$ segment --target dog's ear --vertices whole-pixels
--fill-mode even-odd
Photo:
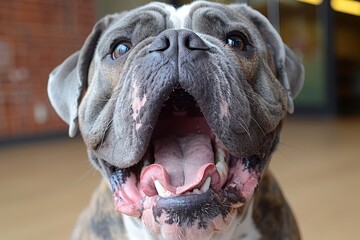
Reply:
[[[280,36],[275,29],[271,24],[268,19],[259,12],[253,9],[245,4],[234,4],[230,6],[241,14],[249,19],[257,28],[268,48],[273,56],[277,70],[278,77],[280,81],[286,90],[288,95],[288,112],[293,114],[294,108],[293,99],[295,99],[301,90],[303,85],[304,79],[304,69],[299,59],[283,42]]]
[[[75,136],[78,129],[78,109],[81,100],[87,87],[88,70],[91,62],[99,39],[104,30],[110,25],[114,18],[118,17],[118,14],[113,14],[105,17],[98,21],[93,28],[91,33],[86,39],[80,51],[73,54],[51,72],[49,76],[48,87],[48,95],[51,103],[57,113],[69,126],[69,136],[71,137]]]

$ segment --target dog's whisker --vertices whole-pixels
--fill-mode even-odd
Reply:
[[[83,181],[86,177],[87,178],[90,174],[91,173],[95,174],[96,172],[96,171],[92,166],[88,165],[87,170],[74,181],[75,186],[76,185]]]
[[[266,134],[262,127],[254,117],[250,114],[250,117],[255,123],[262,133],[264,138],[265,136],[266,138]]]
[[[107,125],[106,129],[102,132],[102,135],[99,143],[97,147],[98,148],[102,148],[104,146],[106,135],[110,128],[112,124],[112,118]]]
[[[116,149],[117,149],[117,146],[120,142],[120,138],[116,138],[118,139],[115,139],[115,141],[114,145],[112,149],[111,160],[111,162],[115,162],[114,158]]]
[[[251,141],[252,137],[249,130],[246,126],[244,122],[241,120],[239,120],[239,124],[247,134],[247,135]]]

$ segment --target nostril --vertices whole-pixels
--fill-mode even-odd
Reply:
[[[209,48],[208,46],[196,33],[192,32],[185,32],[184,36],[183,37],[184,46],[189,49],[192,50],[209,50]]]
[[[184,49],[191,50],[210,50],[209,46],[196,33],[190,30],[180,29],[182,30],[168,29],[159,34],[154,40],[149,47],[148,50],[149,53],[156,52],[162,52],[172,48],[172,51],[177,51],[181,49],[186,50]]]
[[[165,35],[164,35],[159,38],[156,39],[150,46],[148,52],[150,53],[156,51],[163,51],[167,50],[170,46],[171,44],[169,38]]]
[[[185,46],[190,49],[191,49],[190,42],[190,37],[187,37],[185,40]]]
[[[164,40],[165,48],[164,50],[170,47],[171,43],[170,45],[170,41],[169,38],[166,37]]]
[[[159,51],[163,51],[169,48],[171,44],[170,45],[170,41],[168,37],[164,36],[162,40],[162,43],[159,49],[157,50]]]

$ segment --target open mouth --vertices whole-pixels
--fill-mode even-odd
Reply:
[[[141,217],[145,211],[150,210],[155,221],[160,221],[162,213],[166,215],[164,221],[169,224],[175,223],[182,227],[192,225],[196,219],[199,228],[206,228],[208,221],[219,216],[223,218],[234,208],[242,207],[252,196],[259,182],[268,157],[267,155],[233,156],[215,135],[207,123],[203,114],[195,99],[185,90],[178,85],[164,103],[152,134],[151,140],[141,161],[132,167],[123,169],[105,163],[109,176],[117,211],[132,216]],[[203,210],[207,206],[211,206],[211,213]],[[186,216],[186,219],[180,220],[182,215]]]

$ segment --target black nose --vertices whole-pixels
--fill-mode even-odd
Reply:
[[[209,46],[194,32],[190,30],[184,29],[177,30],[173,29],[168,29],[159,34],[150,46],[149,48],[149,52],[172,50],[176,51],[197,50],[209,50]]]

